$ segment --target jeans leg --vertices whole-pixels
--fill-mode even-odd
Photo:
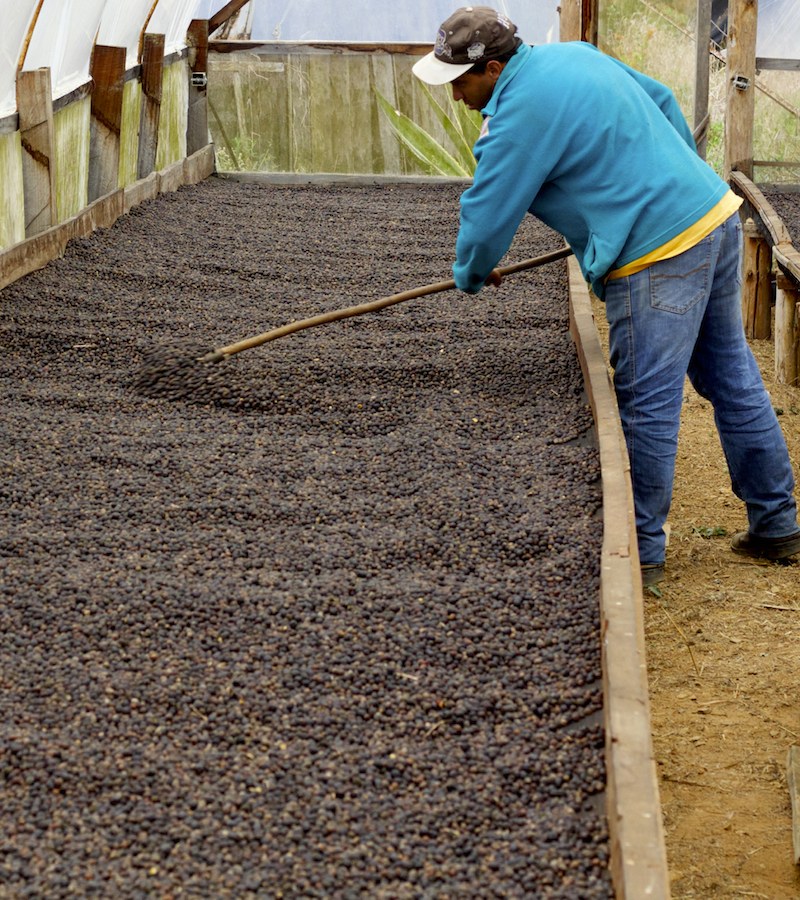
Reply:
[[[687,374],[699,393],[711,401],[734,492],[746,503],[750,532],[762,537],[782,537],[798,530],[793,473],[785,441],[757,366],[744,335],[741,316],[741,223],[736,214],[694,247],[673,259],[665,260],[631,276],[610,281],[606,290],[606,312],[610,328],[610,354],[619,409],[630,460],[640,558],[643,564],[664,562],[665,538],[663,531],[671,500],[683,388]]]
[[[716,254],[713,242],[703,241],[701,245],[673,260],[664,261],[631,276],[610,281],[606,287],[605,305],[609,327],[610,360],[614,371],[614,385],[630,462],[640,560],[644,564],[664,562],[666,540],[663,528],[671,504],[680,417],[686,375],[708,298],[711,268]]]
[[[756,362],[745,338],[741,315],[741,224],[737,214],[720,227],[720,251],[708,305],[687,373],[695,389],[712,403],[717,427],[731,477],[733,491],[746,505],[750,532],[761,537],[782,537],[797,530],[793,472],[784,437]]]

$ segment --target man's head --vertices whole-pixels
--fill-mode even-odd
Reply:
[[[471,6],[458,9],[441,26],[437,35],[434,50],[418,61],[412,70],[417,77],[431,85],[451,83],[478,65],[477,71],[485,71],[482,67],[488,60],[496,60],[504,64],[522,42],[516,35],[517,27],[504,15],[489,7],[481,6]]]

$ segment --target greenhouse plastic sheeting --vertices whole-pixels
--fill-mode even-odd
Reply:
[[[191,21],[196,17],[195,13],[198,7],[198,0],[159,0],[148,25],[147,32],[165,35],[165,50],[167,54],[179,51],[186,46],[186,34]]]
[[[138,54],[142,30],[164,34],[168,54],[184,48],[187,28],[194,18],[208,18],[225,6],[225,0],[42,0],[24,60],[24,69],[50,67],[54,99],[88,82],[93,42],[126,48],[128,69],[139,63]],[[383,0],[251,0],[253,7],[249,14],[253,39],[266,40],[433,43],[439,24],[460,4],[458,0],[424,0],[391,4]],[[16,111],[16,73],[39,0],[3,0],[3,28],[0,37],[0,119]],[[764,57],[793,58],[800,56],[800,18],[797,14],[797,0],[761,0],[759,5],[757,54]],[[493,5],[508,15],[518,26],[521,37],[528,43],[544,43],[558,39],[558,0],[497,0]]]
[[[139,63],[139,47],[142,28],[152,7],[153,0],[106,0],[97,37],[97,44],[126,48],[126,68],[131,69]]]
[[[253,11],[252,37],[256,40],[318,40],[384,42],[414,42],[433,43],[439,26],[461,3],[456,0],[420,0],[414,3],[388,3],[383,0],[278,0],[252,0],[255,4]],[[520,36],[528,43],[544,43],[558,40],[558,0],[499,0],[488,4],[507,14],[518,25]]]
[[[4,15],[3,27],[0,31],[0,118],[13,114],[16,109],[16,75],[20,52],[37,4],[37,0],[15,0],[15,7],[12,15]]]
[[[757,55],[763,57],[796,59],[800,58],[800,4],[795,0],[760,0],[758,11],[757,40]]]
[[[88,81],[91,53],[101,16],[106,0],[44,0],[33,31],[23,67],[27,70],[50,67],[53,98],[63,96]]]

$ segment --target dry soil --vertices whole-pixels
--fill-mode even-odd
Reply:
[[[752,897],[768,900],[791,900],[800,896],[800,876],[793,862],[790,800],[785,776],[788,748],[800,743],[800,704],[796,687],[800,681],[800,566],[746,561],[730,552],[730,534],[747,527],[742,505],[733,494],[709,406],[687,383],[682,419],[673,504],[670,515],[666,582],[645,592],[645,623],[654,747],[659,780],[674,900]],[[773,347],[769,341],[753,341],[752,346],[782,424],[797,475],[800,465],[800,389],[775,382]],[[605,332],[602,304],[595,303],[596,322],[604,342]]]

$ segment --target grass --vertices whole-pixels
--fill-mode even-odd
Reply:
[[[600,7],[599,45],[601,49],[666,84],[672,89],[690,124],[693,119],[695,51],[695,0],[611,0]],[[753,155],[756,161],[800,161],[800,76],[798,72],[764,71],[757,75]],[[710,60],[709,107],[709,124],[706,159],[719,174],[723,174],[724,128],[728,75],[723,52]],[[756,180],[797,183],[800,172],[796,166],[782,168],[756,167]]]

